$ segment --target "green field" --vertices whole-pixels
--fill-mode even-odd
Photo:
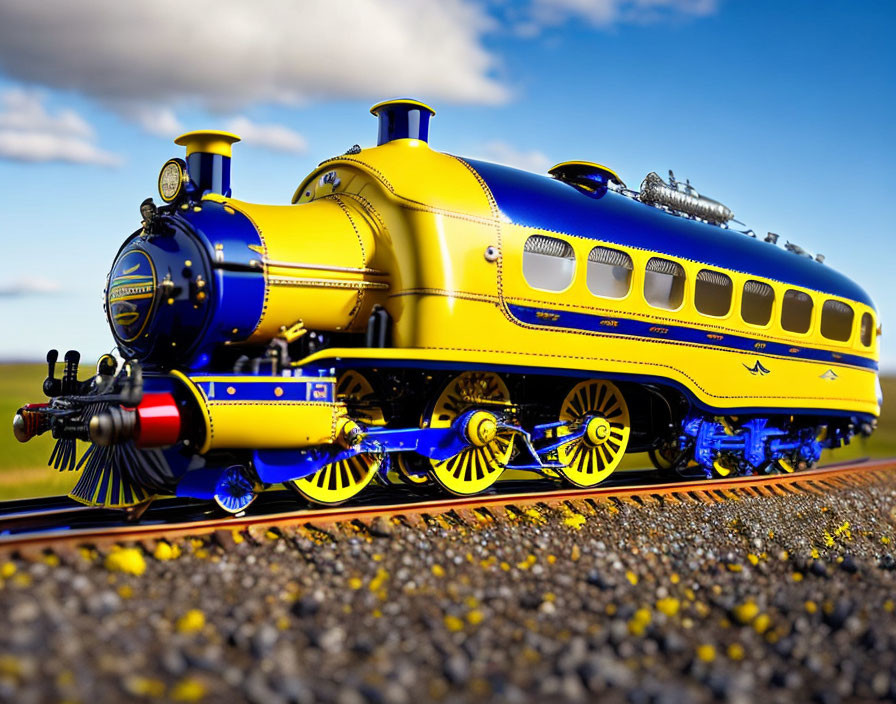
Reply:
[[[6,426],[0,425],[0,500],[67,493],[77,480],[78,474],[71,472],[60,472],[45,465],[52,450],[53,441],[47,437],[36,438],[25,444],[18,443],[13,436],[11,422],[15,411],[25,402],[40,402],[46,399],[40,390],[47,367],[37,364],[0,365],[0,419],[6,419]],[[896,377],[882,379],[885,400],[880,426],[875,434],[868,440],[857,439],[848,447],[825,453],[824,462],[836,462],[865,456],[878,457],[896,457]],[[623,467],[636,468],[648,466],[649,462],[645,456],[633,455],[626,458]]]

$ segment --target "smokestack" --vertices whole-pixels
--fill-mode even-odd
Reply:
[[[231,196],[230,172],[232,144],[241,140],[239,136],[232,133],[214,130],[201,130],[186,133],[175,139],[175,144],[186,147],[187,170],[190,178],[200,195],[206,192],[213,192],[227,197]]]
[[[428,132],[430,118],[435,115],[435,111],[424,103],[411,99],[395,99],[378,103],[371,108],[370,112],[379,119],[378,146],[400,139],[415,139],[428,143]]]

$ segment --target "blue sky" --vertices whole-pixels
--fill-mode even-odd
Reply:
[[[858,280],[875,299],[883,320],[882,367],[896,373],[896,347],[887,334],[896,316],[896,286],[892,284],[896,234],[891,213],[896,113],[896,3],[740,2],[717,0],[490,0],[346,0],[340,4],[263,0],[250,4],[193,0],[188,11],[176,0],[160,0],[143,8],[128,3],[6,0],[0,10],[0,308],[0,359],[39,359],[50,346],[75,347],[92,359],[112,347],[101,302],[104,279],[121,240],[139,226],[138,204],[155,193],[157,171],[168,157],[182,154],[171,142],[181,131],[203,127],[232,129],[245,138],[234,150],[233,187],[236,198],[286,203],[298,183],[318,162],[355,144],[372,145],[377,135],[369,105],[388,97],[409,94],[436,108],[430,141],[434,148],[542,171],[559,160],[582,159],[608,164],[636,189],[647,172],[674,173],[735,210],[736,217],[762,235],[769,230],[827,258],[825,263]]]

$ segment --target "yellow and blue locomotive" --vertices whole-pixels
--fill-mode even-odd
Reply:
[[[326,160],[298,186],[290,205],[257,205],[233,199],[229,183],[233,134],[214,131],[191,132],[176,139],[187,155],[164,164],[157,183],[164,205],[143,201],[143,227],[128,238],[116,256],[105,290],[106,313],[124,364],[104,356],[91,380],[78,381],[78,354],[67,353],[62,378],[55,378],[56,352],[50,353],[45,403],[23,406],[13,424],[20,441],[50,431],[57,441],[50,464],[83,472],[71,495],[86,503],[125,507],[164,493],[216,500],[226,511],[241,511],[263,487],[284,482],[312,502],[331,505],[350,499],[372,481],[437,484],[459,496],[485,491],[501,476],[525,471],[590,488],[612,474],[626,452],[649,451],[657,467],[715,475],[792,470],[818,461],[821,451],[873,430],[879,410],[876,309],[861,287],[798,249],[730,229],[731,211],[690,188],[650,173],[638,191],[627,189],[613,170],[588,162],[564,162],[544,176],[433,151],[427,142],[432,109],[415,100],[392,100],[371,108],[379,123],[378,145]],[[92,443],[80,460],[74,452],[78,439]]]

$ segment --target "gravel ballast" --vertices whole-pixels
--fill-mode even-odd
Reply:
[[[2,609],[0,629],[0,700],[19,702],[218,701],[418,704],[427,701],[518,701],[695,702],[721,700],[739,702],[890,700],[896,698],[896,481],[891,475],[873,484],[817,494],[733,498],[717,503],[623,500],[516,509],[293,530],[222,531],[206,538],[29,555],[0,562]]]

